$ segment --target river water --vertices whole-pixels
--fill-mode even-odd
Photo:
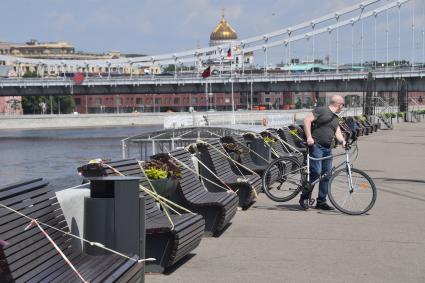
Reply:
[[[25,130],[0,130],[0,186],[10,183],[17,182],[26,179],[37,178],[42,177],[61,187],[70,187],[81,183],[81,179],[77,173],[77,167],[88,162],[89,160],[97,158],[108,159],[121,159],[121,140],[126,137],[135,135],[149,131],[158,130],[159,127],[133,126],[131,127],[91,128],[77,129]]]

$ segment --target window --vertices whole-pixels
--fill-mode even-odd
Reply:
[[[192,103],[197,103],[198,101],[196,97],[192,97]]]
[[[142,104],[142,99],[140,98],[136,98],[136,104]]]
[[[75,101],[76,106],[77,105],[81,105],[81,98],[76,98],[74,99]]]
[[[179,103],[179,99],[180,98],[176,97],[174,99],[174,103],[173,101],[174,105],[178,105]]]
[[[271,98],[265,98],[265,102],[267,103],[271,102]]]
[[[161,103],[161,99],[159,98],[155,98],[155,104],[160,104]]]
[[[101,105],[102,103],[102,98],[96,98],[95,103],[97,105]]]

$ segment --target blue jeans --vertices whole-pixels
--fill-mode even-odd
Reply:
[[[318,203],[325,202],[327,197],[328,191],[328,184],[331,176],[332,164],[332,158],[327,159],[319,161],[314,160],[310,160],[310,182],[313,182],[326,172],[328,172],[328,175],[320,181],[319,186],[319,192],[317,200]],[[318,144],[315,144],[309,147],[310,152],[310,156],[314,158],[321,158],[333,155],[332,154],[332,149],[324,147]],[[303,192],[302,198],[308,198],[307,192]]]

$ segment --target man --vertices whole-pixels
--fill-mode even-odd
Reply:
[[[344,147],[345,141],[339,126],[339,119],[338,115],[342,110],[344,106],[344,99],[339,95],[332,95],[329,106],[319,107],[315,108],[312,112],[308,114],[304,120],[304,128],[310,152],[310,156],[314,158],[321,158],[333,155],[331,147],[334,136]],[[319,184],[319,192],[315,209],[332,210],[334,209],[326,203],[330,174],[332,167],[332,158],[320,161],[310,160],[310,181],[313,182],[321,175],[326,172],[330,173],[326,177],[321,180]],[[299,202],[303,210],[307,210],[310,190],[304,189]]]

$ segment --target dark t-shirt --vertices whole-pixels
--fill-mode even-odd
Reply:
[[[337,115],[330,110],[328,106],[318,107],[313,110],[314,120],[312,127],[312,136],[316,143],[328,148],[332,146],[332,141],[335,137],[335,133],[339,125],[339,120]]]

